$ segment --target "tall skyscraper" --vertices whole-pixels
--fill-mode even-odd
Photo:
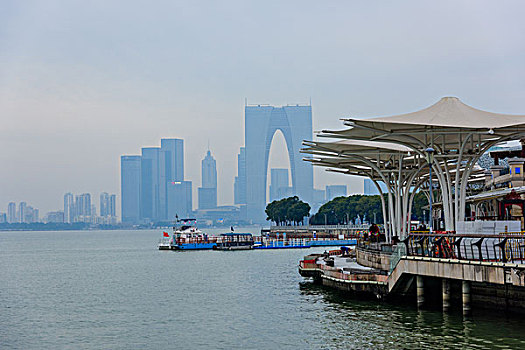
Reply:
[[[338,197],[343,196],[347,196],[347,186],[345,185],[327,185],[326,188],[326,201],[330,201],[335,198]]]
[[[12,202],[11,201],[8,205],[7,218],[7,222],[10,223],[15,223],[19,220],[17,220],[16,203]]]
[[[184,178],[184,156],[182,139],[161,139],[161,147],[150,147],[142,148],[142,156],[121,156],[121,190],[122,212],[122,221],[130,223],[164,221],[169,220],[168,207],[168,184],[175,182],[182,182]]]
[[[170,182],[180,182],[184,180],[184,167],[183,144],[183,139],[161,139],[161,145],[159,157],[159,200],[158,219],[163,220],[167,220],[169,219],[167,211],[168,200],[167,195],[167,187]]]
[[[270,170],[271,176],[269,193],[270,197],[270,202],[281,199],[287,197],[287,194],[291,192],[289,188],[289,176],[288,169],[281,169],[275,168]]]
[[[121,157],[121,210],[122,222],[129,223],[138,223],[140,220],[140,196],[141,174],[141,156],[135,155],[129,156],[125,155]]]
[[[241,147],[238,156],[237,155],[238,161],[238,176],[235,177],[234,188],[234,204],[246,204],[246,164],[245,151],[245,147]]]
[[[280,130],[283,134],[286,142],[291,167],[292,189],[293,194],[298,196],[302,201],[311,202],[313,190],[313,167],[311,163],[303,161],[300,152],[302,140],[312,140],[312,111],[311,106],[296,106],[280,107],[266,106],[245,106],[245,113],[246,182],[246,191],[247,213],[248,218],[258,222],[264,222],[265,218],[267,173],[269,153],[273,137],[276,131]]]
[[[70,223],[74,222],[74,219],[76,215],[75,212],[75,201],[74,197],[72,193],[66,193],[64,196],[64,222],[66,223]]]
[[[167,189],[168,207],[167,219],[173,221],[174,221],[177,215],[180,218],[188,218],[192,216],[192,181],[175,181],[168,183]]]
[[[156,147],[150,147],[146,148],[142,148],[141,169],[140,204],[140,216],[142,220],[150,221],[154,221],[159,218],[160,200],[159,194],[160,180],[159,158],[160,152],[160,148]]]
[[[217,177],[216,162],[211,153],[208,149],[206,157],[202,161],[201,178],[202,176],[202,186],[198,189],[199,209],[211,209],[217,207]]]

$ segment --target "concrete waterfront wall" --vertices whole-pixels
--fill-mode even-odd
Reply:
[[[368,283],[358,283],[338,280],[327,276],[322,276],[320,281],[322,285],[340,290],[346,292],[354,293],[363,295],[374,296],[380,299],[386,294],[387,288],[386,284],[376,283],[371,283],[369,280]]]
[[[400,275],[405,273],[408,274],[451,279],[462,280],[474,282],[494,284],[509,284],[522,287],[525,287],[525,265],[469,261],[465,261],[453,259],[423,258],[425,257],[404,257],[399,262],[391,274],[388,281],[389,285],[389,291],[393,288]]]
[[[385,271],[389,271],[392,254],[375,250],[371,250],[361,247],[356,247],[356,255],[357,263],[363,266],[370,267],[383,270]]]
[[[302,276],[313,277],[315,282],[354,295],[365,295],[393,301],[397,300],[412,301],[420,307],[434,307],[441,304],[445,313],[451,309],[451,305],[462,305],[464,314],[469,314],[472,308],[487,308],[503,312],[525,313],[525,265],[521,264],[473,261],[412,256],[403,256],[399,261],[389,276],[372,274],[361,276],[344,274],[336,269],[320,267],[314,264],[311,268],[299,269]],[[388,271],[390,262],[390,254],[372,251],[361,248],[357,252],[358,260],[360,264]]]
[[[521,313],[525,313],[525,265],[492,262],[464,261],[453,259],[447,259],[416,257],[403,257],[399,262],[388,278],[388,293],[393,297],[401,287],[403,276],[415,276],[423,281],[425,296],[430,292],[427,286],[427,282],[439,280],[456,285],[460,283],[468,287],[469,301],[468,310],[462,310],[469,313],[471,306],[475,308],[484,308]],[[456,287],[449,297],[458,298],[460,292]],[[425,303],[428,298],[425,297]]]

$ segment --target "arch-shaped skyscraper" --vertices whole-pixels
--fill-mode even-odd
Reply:
[[[266,193],[269,153],[273,138],[278,129],[282,132],[285,139],[290,162],[293,193],[304,201],[311,202],[313,187],[313,167],[310,163],[302,161],[301,149],[303,140],[312,140],[312,111],[311,106],[302,106],[298,105],[278,107],[257,105],[257,106],[245,106],[245,140],[246,192],[247,218],[261,223],[265,218]]]

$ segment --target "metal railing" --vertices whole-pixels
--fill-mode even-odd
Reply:
[[[335,229],[339,229],[366,230],[368,229],[370,225],[356,225],[352,224],[348,225],[344,224],[339,224],[335,225],[292,225],[270,226],[270,230],[274,231],[275,230],[324,230],[328,229],[332,230]]]
[[[493,262],[514,263],[525,263],[525,235],[522,233],[488,234],[484,235],[476,234],[443,234],[412,233],[398,244],[403,245],[407,256],[421,256],[426,257]]]

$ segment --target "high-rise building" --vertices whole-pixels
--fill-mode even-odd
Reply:
[[[11,201],[8,205],[7,218],[7,222],[10,223],[15,223],[19,220],[17,220],[16,203],[12,202]]]
[[[31,207],[32,216],[31,218],[31,222],[38,222],[40,221],[39,214],[39,209]]]
[[[246,167],[245,148],[241,146],[238,156],[237,155],[238,161],[238,176],[235,177],[234,188],[234,204],[246,204]]]
[[[216,162],[211,153],[208,149],[206,157],[202,161],[202,167],[201,171],[202,181],[202,186],[198,190],[199,209],[212,209],[217,207],[217,177]]]
[[[109,215],[109,195],[107,192],[103,192],[100,194],[99,209],[100,216],[104,217]]]
[[[64,222],[67,223],[73,223],[76,215],[75,204],[75,199],[73,195],[74,194],[67,192],[64,196]]]
[[[100,196],[100,216],[103,217],[111,216],[112,217],[116,216],[115,209],[116,199],[116,195],[113,194],[111,195],[106,192],[102,192]]]
[[[129,223],[138,223],[140,220],[140,205],[141,165],[141,156],[135,155],[129,156],[125,155],[121,157],[121,210],[122,222]]]
[[[6,213],[0,213],[0,223],[6,223],[7,221],[7,217]]]
[[[91,195],[88,193],[84,193],[79,195],[75,196],[75,205],[76,217],[80,216],[84,217],[88,217],[92,216],[92,212]]]
[[[18,218],[20,223],[26,223],[27,207],[27,203],[25,202],[21,202],[19,203]]]
[[[159,200],[158,219],[163,220],[169,219],[167,211],[168,200],[167,195],[167,187],[170,182],[180,182],[184,180],[184,167],[183,144],[183,139],[161,139],[161,146],[159,156],[159,162],[158,166],[159,170]]]
[[[202,167],[201,171],[202,179],[202,186],[200,187],[207,188],[217,188],[217,176],[216,161],[211,154],[211,150],[208,150],[206,155],[204,159],[203,159],[201,163]]]
[[[303,161],[300,152],[303,140],[312,140],[312,111],[311,106],[301,106],[297,105],[280,107],[266,106],[245,106],[245,113],[246,185],[247,218],[257,222],[264,222],[265,217],[267,174],[269,153],[273,136],[279,129],[283,134],[286,142],[291,169],[292,187],[293,195],[297,195],[302,201],[311,202],[313,190],[313,167],[311,163]]]
[[[271,176],[269,193],[270,195],[270,202],[281,199],[287,197],[287,193],[293,193],[293,190],[289,188],[289,176],[288,169],[283,169],[275,168],[270,170]]]
[[[109,210],[108,215],[112,217],[115,217],[116,215],[116,196],[115,194],[111,194],[109,198]]]
[[[159,218],[160,200],[159,196],[160,176],[159,162],[160,148],[156,147],[148,147],[146,148],[142,148],[141,169],[140,202],[140,216],[142,220],[149,221],[154,221]]]
[[[168,205],[167,206],[168,211],[167,216],[167,220],[174,221],[176,216],[180,218],[189,218],[192,214],[192,181],[175,181],[168,183],[167,190]]]
[[[121,156],[121,190],[122,212],[122,221],[131,223],[164,221],[169,219],[168,206],[168,185],[173,182],[182,182],[184,178],[184,156],[182,139],[161,139],[161,147],[143,147],[141,156]],[[108,211],[111,217],[111,196]]]
[[[379,192],[372,180],[365,178],[364,181],[364,194],[367,195],[379,195]],[[386,185],[382,182],[378,183],[383,193],[386,193],[387,191]]]
[[[161,139],[161,150],[164,154],[163,153],[165,164],[165,175],[169,182],[184,181],[184,140],[180,139]]]
[[[343,196],[347,197],[347,186],[345,185],[327,185],[326,188],[326,201],[330,201],[335,198],[338,197]]]

